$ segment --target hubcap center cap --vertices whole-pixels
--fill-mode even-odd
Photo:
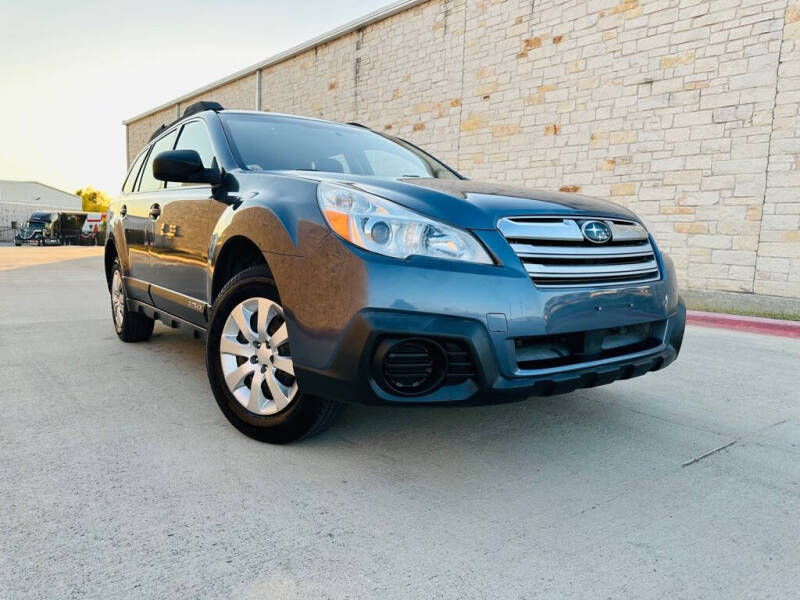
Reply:
[[[256,351],[256,355],[260,363],[263,364],[268,363],[271,357],[272,353],[268,346],[262,344]]]

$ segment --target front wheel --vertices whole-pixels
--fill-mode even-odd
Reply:
[[[267,267],[254,267],[239,273],[221,291],[212,311],[206,346],[206,366],[212,390],[223,414],[242,433],[262,442],[285,443],[317,434],[329,426],[341,409],[341,404],[305,394],[298,388],[287,325],[276,287]]]

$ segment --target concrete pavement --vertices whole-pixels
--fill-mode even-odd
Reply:
[[[101,256],[104,248],[96,246],[55,246],[41,247],[26,245],[15,247],[10,244],[2,244],[0,248],[0,270],[59,262],[92,256]]]
[[[239,434],[220,414],[207,385],[200,342],[159,325],[151,342],[126,346],[114,336],[100,256],[0,271],[0,598],[531,598],[796,597],[800,582],[800,340],[690,327],[680,360],[662,372],[569,395],[485,408],[417,409],[351,407],[326,434],[285,448],[260,444]],[[697,461],[690,461],[731,442],[736,443]]]

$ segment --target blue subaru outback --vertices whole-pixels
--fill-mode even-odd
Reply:
[[[105,262],[114,326],[120,339],[129,343],[149,339],[156,319],[205,339],[207,374],[221,412],[242,432],[259,440],[282,444],[320,431],[330,423],[344,403],[408,405],[476,405],[561,393],[635,377],[663,368],[678,357],[686,314],[678,293],[673,266],[635,214],[618,205],[585,196],[470,181],[413,144],[354,124],[341,124],[302,117],[229,110],[208,102],[190,106],[182,118],[159,129],[133,162],[122,189],[109,210]]]

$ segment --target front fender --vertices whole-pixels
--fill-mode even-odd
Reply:
[[[209,244],[209,295],[210,299],[214,268],[225,247],[234,238],[244,238],[252,242],[263,254],[300,257],[312,254],[329,232],[317,204],[315,182],[275,175],[260,174],[256,176],[237,173],[232,188],[241,190],[227,195],[227,205],[217,202],[218,214],[212,217],[214,224]]]

